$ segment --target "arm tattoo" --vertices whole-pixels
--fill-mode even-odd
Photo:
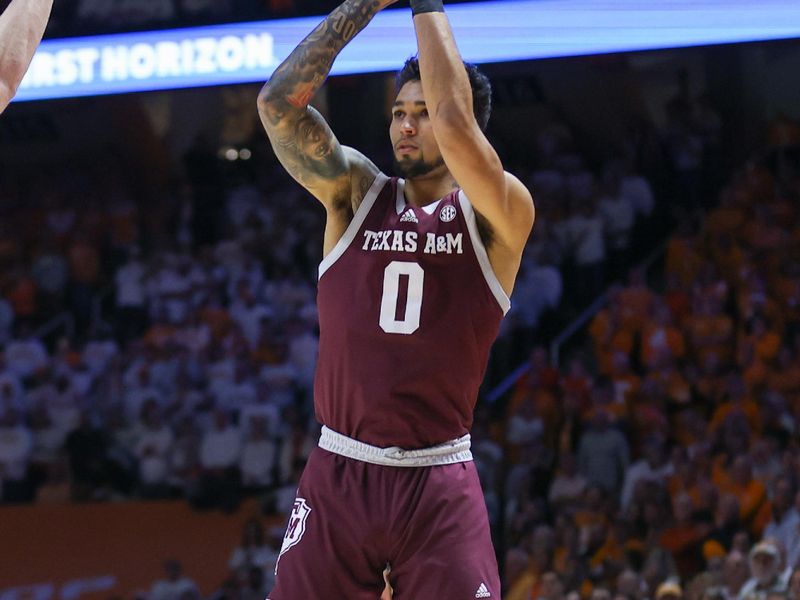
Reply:
[[[276,154],[289,173],[303,185],[313,187],[314,181],[336,179],[346,173],[347,161],[340,145],[320,114],[308,104],[327,78],[334,60],[343,47],[366,26],[380,8],[378,0],[346,0],[312,31],[277,69],[270,80],[262,90],[260,98],[261,115]]]

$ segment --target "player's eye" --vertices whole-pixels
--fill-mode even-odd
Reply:
[[[421,116],[424,117],[428,117],[429,115],[428,111],[427,109],[423,109],[420,113]]]
[[[396,119],[400,119],[404,117],[405,113],[402,111],[394,111],[393,113],[393,117]]]

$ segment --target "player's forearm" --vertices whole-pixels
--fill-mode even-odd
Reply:
[[[0,17],[0,113],[13,97],[24,76],[44,33],[52,7],[53,0],[13,0]]]
[[[338,7],[311,33],[301,42],[276,70],[259,95],[259,106],[264,109],[269,105],[279,105],[287,110],[305,108],[328,76],[334,60],[343,47],[352,40],[354,36],[362,30],[380,9],[382,5],[379,0],[347,0]]]
[[[449,22],[444,12],[433,11],[416,14],[414,20],[419,52],[419,61],[423,91],[427,107],[435,132],[439,133],[444,127],[452,126],[459,127],[474,119],[472,104],[472,93],[467,73],[455,42]]]

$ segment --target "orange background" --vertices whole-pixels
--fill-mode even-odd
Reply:
[[[227,564],[231,554],[240,541],[244,521],[258,513],[255,503],[245,504],[233,515],[194,511],[184,502],[131,502],[77,505],[0,507],[0,594],[9,588],[52,582],[56,587],[53,598],[60,598],[60,586],[71,580],[112,575],[117,579],[117,587],[100,593],[82,595],[80,600],[116,596],[130,597],[136,590],[149,589],[153,582],[163,577],[163,561],[168,558],[176,558],[182,562],[185,574],[196,582],[204,595],[213,592],[227,576]]]

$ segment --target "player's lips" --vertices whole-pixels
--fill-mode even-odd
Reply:
[[[397,144],[396,149],[399,152],[407,152],[412,151],[418,149],[417,146],[408,142],[401,142]]]

